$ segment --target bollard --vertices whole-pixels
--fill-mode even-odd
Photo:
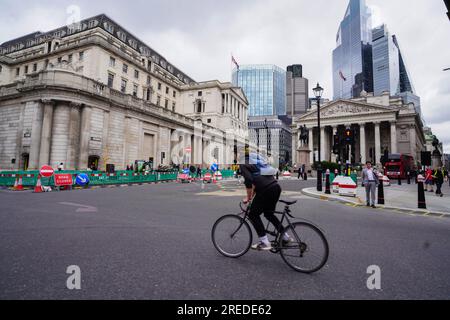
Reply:
[[[407,172],[407,184],[411,184],[410,172]]]
[[[325,194],[331,194],[330,189],[330,173],[329,169],[326,170],[325,179]]]
[[[425,209],[426,209],[425,193],[424,188],[423,182],[424,180],[422,175],[419,175],[417,179],[418,181],[418,208]]]
[[[401,180],[401,176],[399,174],[398,179],[398,185],[401,185],[402,184]]]
[[[307,178],[307,173],[305,171],[304,175],[304,179],[306,182]]]
[[[379,174],[379,179],[378,194],[378,204],[382,204],[383,205],[385,204],[384,195],[384,186],[382,178],[384,176],[380,175]]]

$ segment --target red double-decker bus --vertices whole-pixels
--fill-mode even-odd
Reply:
[[[412,156],[397,153],[388,155],[388,160],[385,164],[385,175],[392,179],[399,179],[397,178],[405,179],[407,175],[407,172],[412,170],[414,165]]]

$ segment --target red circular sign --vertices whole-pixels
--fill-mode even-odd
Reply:
[[[40,170],[40,174],[44,177],[51,177],[54,173],[54,169],[52,167],[48,166],[43,166]]]

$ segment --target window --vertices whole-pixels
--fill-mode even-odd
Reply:
[[[146,100],[149,101],[151,100],[151,93],[150,89],[147,89],[146,92]]]
[[[0,74],[2,71],[2,66],[0,64]]]
[[[209,117],[207,120],[207,123],[211,123],[211,119]]]
[[[173,98],[177,97],[176,96],[176,91],[174,89],[173,94]]]
[[[36,72],[37,70],[37,63],[34,63],[33,66],[33,72]]]
[[[28,74],[28,65],[26,65],[24,70],[24,74]]]
[[[158,83],[158,90],[161,90],[162,86],[161,83]]]
[[[172,111],[175,112],[176,108],[176,103],[174,102],[172,102]]]
[[[137,83],[136,85],[135,83],[133,86],[133,96],[137,97],[138,87]]]
[[[147,76],[147,85],[150,85],[151,83],[151,77],[149,76]]]
[[[111,57],[110,58],[110,67],[115,67],[115,62],[116,62],[115,58]]]
[[[58,57],[57,61],[59,62],[57,63],[61,63],[62,61],[62,57]]]
[[[166,87],[166,94],[169,94],[169,87]]]
[[[123,64],[123,72],[126,73],[127,73],[128,69],[128,65],[127,64]]]
[[[16,76],[19,76],[20,74],[20,68],[16,68]]]
[[[127,80],[123,79],[122,78],[121,85],[121,91],[122,93],[126,93]]]
[[[202,104],[201,100],[198,100],[196,103],[196,111],[197,113],[201,113],[202,111]]]
[[[139,79],[139,71],[137,70],[135,70],[134,75],[135,78],[138,79]]]
[[[114,74],[110,73],[108,73],[108,86],[109,88],[113,88],[114,78]]]
[[[165,107],[167,110],[169,101],[168,99],[165,99]]]
[[[47,68],[49,64],[49,59],[47,59],[45,60],[44,69],[48,69]]]
[[[69,64],[70,63],[73,61],[73,56],[71,53],[68,57]]]
[[[83,61],[84,59],[84,52],[82,51],[83,52],[79,52],[79,61]]]
[[[157,98],[157,103],[155,103],[159,106],[160,106],[161,100],[161,96],[158,95]]]
[[[199,91],[198,94],[199,97],[203,96],[202,95],[202,91]]]

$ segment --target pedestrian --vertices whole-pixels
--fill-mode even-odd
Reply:
[[[201,178],[202,176],[202,170],[200,166],[198,167],[197,168],[197,178]]]
[[[432,172],[431,168],[428,167],[425,172],[425,191],[434,192],[433,183],[433,179]],[[430,185],[430,189],[429,191],[429,187]]]
[[[126,171],[130,171],[130,166],[128,165],[127,164]]]
[[[370,161],[366,161],[366,166],[367,167],[362,170],[362,176],[363,186],[365,187],[366,191],[366,205],[375,208],[375,197],[376,189],[379,183],[378,175],[376,171],[372,169],[372,165]]]
[[[58,165],[58,171],[63,171],[64,170],[64,166],[62,162]]]
[[[130,166],[130,171],[134,171],[134,168],[132,163]]]
[[[300,167],[299,165],[298,172],[298,178],[299,180],[301,176],[303,180],[303,172],[304,174],[303,169],[303,165],[301,165]]]
[[[436,184],[436,195],[442,197],[443,195],[441,189],[442,186],[444,181],[444,173],[442,168],[440,167],[439,167],[434,171],[433,178]]]

